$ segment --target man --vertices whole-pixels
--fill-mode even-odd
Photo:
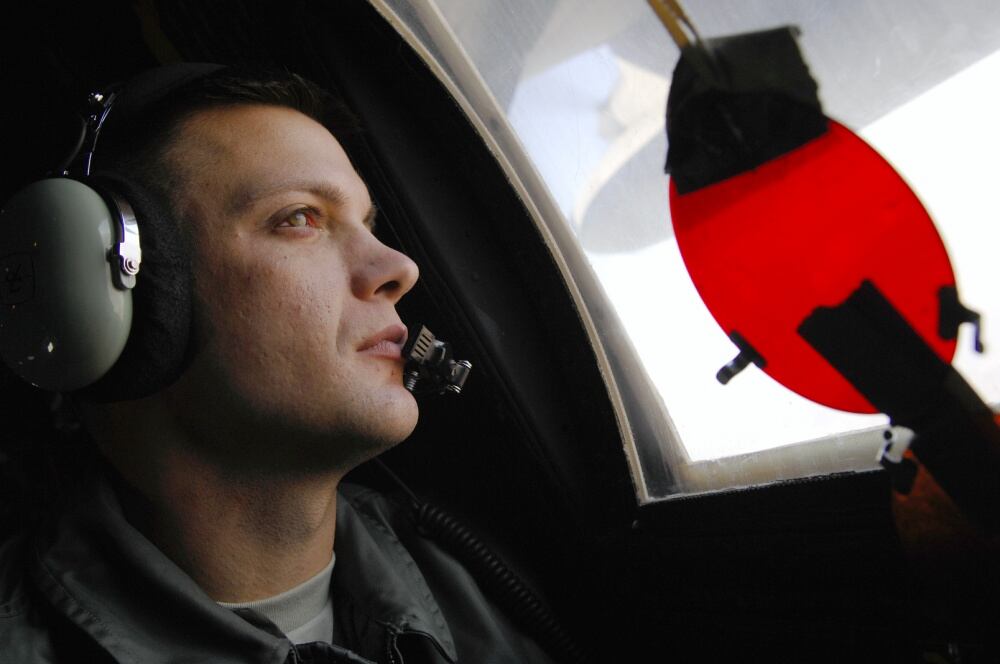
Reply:
[[[324,124],[329,106],[323,92],[294,75],[247,78],[230,70],[194,68],[169,84],[136,83],[126,89],[94,153],[95,169],[146,201],[162,201],[188,260],[192,285],[190,337],[173,366],[147,371],[131,367],[146,383],[124,396],[99,383],[77,397],[88,429],[111,469],[80,505],[37,536],[8,543],[0,552],[0,650],[4,662],[94,661],[147,662],[199,661],[230,662],[365,661],[388,662],[531,662],[549,659],[490,602],[463,567],[417,533],[404,515],[370,491],[339,486],[346,472],[409,436],[417,421],[417,405],[403,385],[401,349],[407,335],[394,307],[418,279],[416,264],[371,234],[377,215],[367,190],[336,136]],[[142,362],[128,346],[121,362]],[[164,316],[154,310],[137,308],[137,316]],[[152,280],[170,281],[164,267]],[[177,320],[160,320],[167,330]]]

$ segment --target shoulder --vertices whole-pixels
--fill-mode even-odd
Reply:
[[[28,545],[26,535],[17,535],[0,543],[0,626],[6,625],[11,620],[25,611],[27,602],[26,590],[27,564],[27,553]]]
[[[25,662],[53,662],[49,636],[39,623],[39,613],[30,582],[30,539],[26,536],[20,535],[9,539],[0,544],[0,653],[4,654],[3,661],[18,664]]]
[[[35,554],[32,536],[22,534],[3,541],[0,545],[0,660],[5,664],[50,664],[73,661],[102,662],[109,661],[107,655],[92,643],[45,599],[32,580]]]

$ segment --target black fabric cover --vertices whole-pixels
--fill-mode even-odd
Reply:
[[[705,57],[705,52],[691,47],[684,49],[674,72],[667,105],[667,130],[669,145],[666,168],[680,193],[687,193],[741,173],[800,146],[825,132],[828,125],[817,95],[817,85],[812,78],[796,44],[796,28],[784,27],[765,31],[705,40],[710,59]]]
[[[133,206],[139,228],[142,262],[133,293],[133,320],[128,340],[121,356],[109,372],[96,383],[80,391],[79,395],[86,399],[103,402],[129,400],[151,395],[173,383],[186,367],[191,356],[192,274],[189,248],[177,222],[170,213],[168,203],[150,190],[120,176],[103,175],[90,182],[98,191],[114,190]]]

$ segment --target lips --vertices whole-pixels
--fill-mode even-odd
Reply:
[[[358,348],[358,352],[379,357],[383,357],[399,361],[402,357],[401,352],[406,341],[407,331],[402,324],[393,324],[364,340]]]

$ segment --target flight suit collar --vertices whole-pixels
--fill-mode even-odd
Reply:
[[[255,627],[231,611],[218,605],[188,576],[125,519],[118,498],[106,479],[100,479],[77,508],[49,524],[36,536],[31,572],[34,581],[50,603],[122,663],[162,664],[178,661],[210,661],[221,664],[253,662],[263,664],[284,664],[292,646],[287,639]],[[416,564],[391,529],[389,514],[375,502],[365,502],[363,492],[348,491],[349,498],[339,496],[336,544],[337,562],[332,583],[336,633],[349,635],[352,646],[369,659],[382,660],[402,635],[425,636],[451,662],[457,660],[452,635]]]
[[[457,660],[454,640],[443,614],[417,564],[400,538],[404,537],[413,545],[420,545],[420,536],[410,520],[379,494],[364,487],[343,485],[338,500],[338,517],[335,544],[337,559],[333,580],[333,593],[336,608],[335,623],[341,629],[353,632],[354,639],[362,644],[358,651],[368,657],[382,656],[376,649],[383,647],[380,631],[388,632],[390,642],[402,635],[428,638],[439,653],[452,663]]]

